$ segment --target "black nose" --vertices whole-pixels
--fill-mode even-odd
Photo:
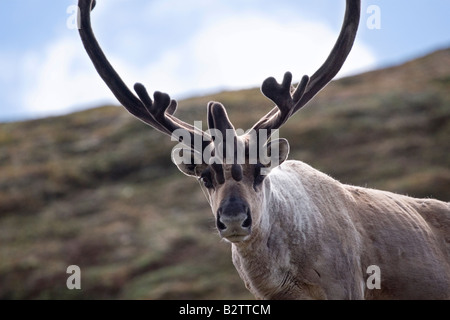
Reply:
[[[217,228],[221,231],[227,230],[230,226],[235,228],[240,226],[241,228],[246,229],[250,228],[252,224],[252,219],[250,213],[250,212],[247,208],[246,210],[240,213],[231,215],[227,214],[223,214],[221,210],[218,210],[217,219]]]
[[[250,210],[248,206],[244,201],[240,200],[228,200],[223,203],[217,211],[216,220],[217,227],[222,237],[228,238],[233,237],[244,237],[250,234],[252,222],[251,214]]]

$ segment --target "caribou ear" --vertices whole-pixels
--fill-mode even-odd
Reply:
[[[290,148],[287,140],[283,138],[280,139],[272,140],[266,144],[265,149],[266,149],[267,157],[261,158],[260,157],[260,161],[263,166],[261,169],[261,175],[265,175],[269,174],[272,169],[280,165],[287,159],[289,152]]]
[[[175,148],[172,152],[171,158],[173,163],[177,166],[180,171],[189,176],[199,177],[202,172],[208,167],[202,160],[202,155],[198,152],[190,148],[186,147],[187,148]]]
[[[287,159],[290,149],[290,148],[289,144],[287,140],[283,138],[279,139],[277,139],[269,142],[267,145],[268,154],[271,159],[271,164],[269,164],[273,167],[277,166],[281,164]]]

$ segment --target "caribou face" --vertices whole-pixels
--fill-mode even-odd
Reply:
[[[247,240],[251,234],[253,225],[257,220],[258,214],[261,209],[258,205],[261,202],[263,195],[259,184],[257,189],[253,188],[255,179],[254,176],[257,169],[255,165],[249,165],[242,168],[243,173],[241,181],[237,181],[232,177],[230,165],[223,165],[225,180],[224,184],[220,184],[215,181],[211,168],[208,168],[202,172],[200,177],[201,181],[207,189],[210,200],[212,211],[215,217],[216,225],[218,231],[221,237],[231,242],[239,242]]]
[[[261,219],[265,194],[264,184],[267,176],[272,169],[285,161],[289,151],[289,145],[286,139],[276,139],[259,148],[265,153],[258,152],[255,157],[250,150],[252,141],[248,135],[241,137],[235,136],[235,146],[243,145],[244,162],[239,164],[235,149],[230,158],[232,163],[226,162],[226,156],[217,159],[218,150],[227,149],[221,147],[220,143],[214,142],[219,146],[214,148],[212,160],[220,160],[213,164],[206,164],[211,161],[203,159],[200,164],[194,164],[199,162],[200,153],[192,149],[175,149],[172,155],[172,160],[184,174],[198,178],[209,196],[209,201],[215,218],[217,230],[222,238],[233,243],[238,243],[250,239],[254,229],[258,230]],[[181,163],[175,159],[180,152],[184,152]],[[265,160],[261,159],[263,153]],[[219,104],[219,108],[225,109]],[[256,146],[253,150],[257,150]]]

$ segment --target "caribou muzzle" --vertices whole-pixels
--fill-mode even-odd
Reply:
[[[226,239],[231,242],[240,242],[246,240],[249,236],[251,232],[252,220],[249,205],[241,199],[235,198],[230,198],[222,202],[222,204],[217,211],[216,218],[216,225],[221,237]]]

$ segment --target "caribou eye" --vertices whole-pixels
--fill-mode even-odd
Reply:
[[[261,168],[264,167],[260,164],[259,164],[255,166],[254,175],[254,182],[253,184],[254,188],[260,185],[263,181],[265,177],[266,176],[261,174]]]
[[[201,173],[200,180],[202,181],[206,188],[210,189],[214,187],[213,186],[211,174],[209,171],[208,171]]]

